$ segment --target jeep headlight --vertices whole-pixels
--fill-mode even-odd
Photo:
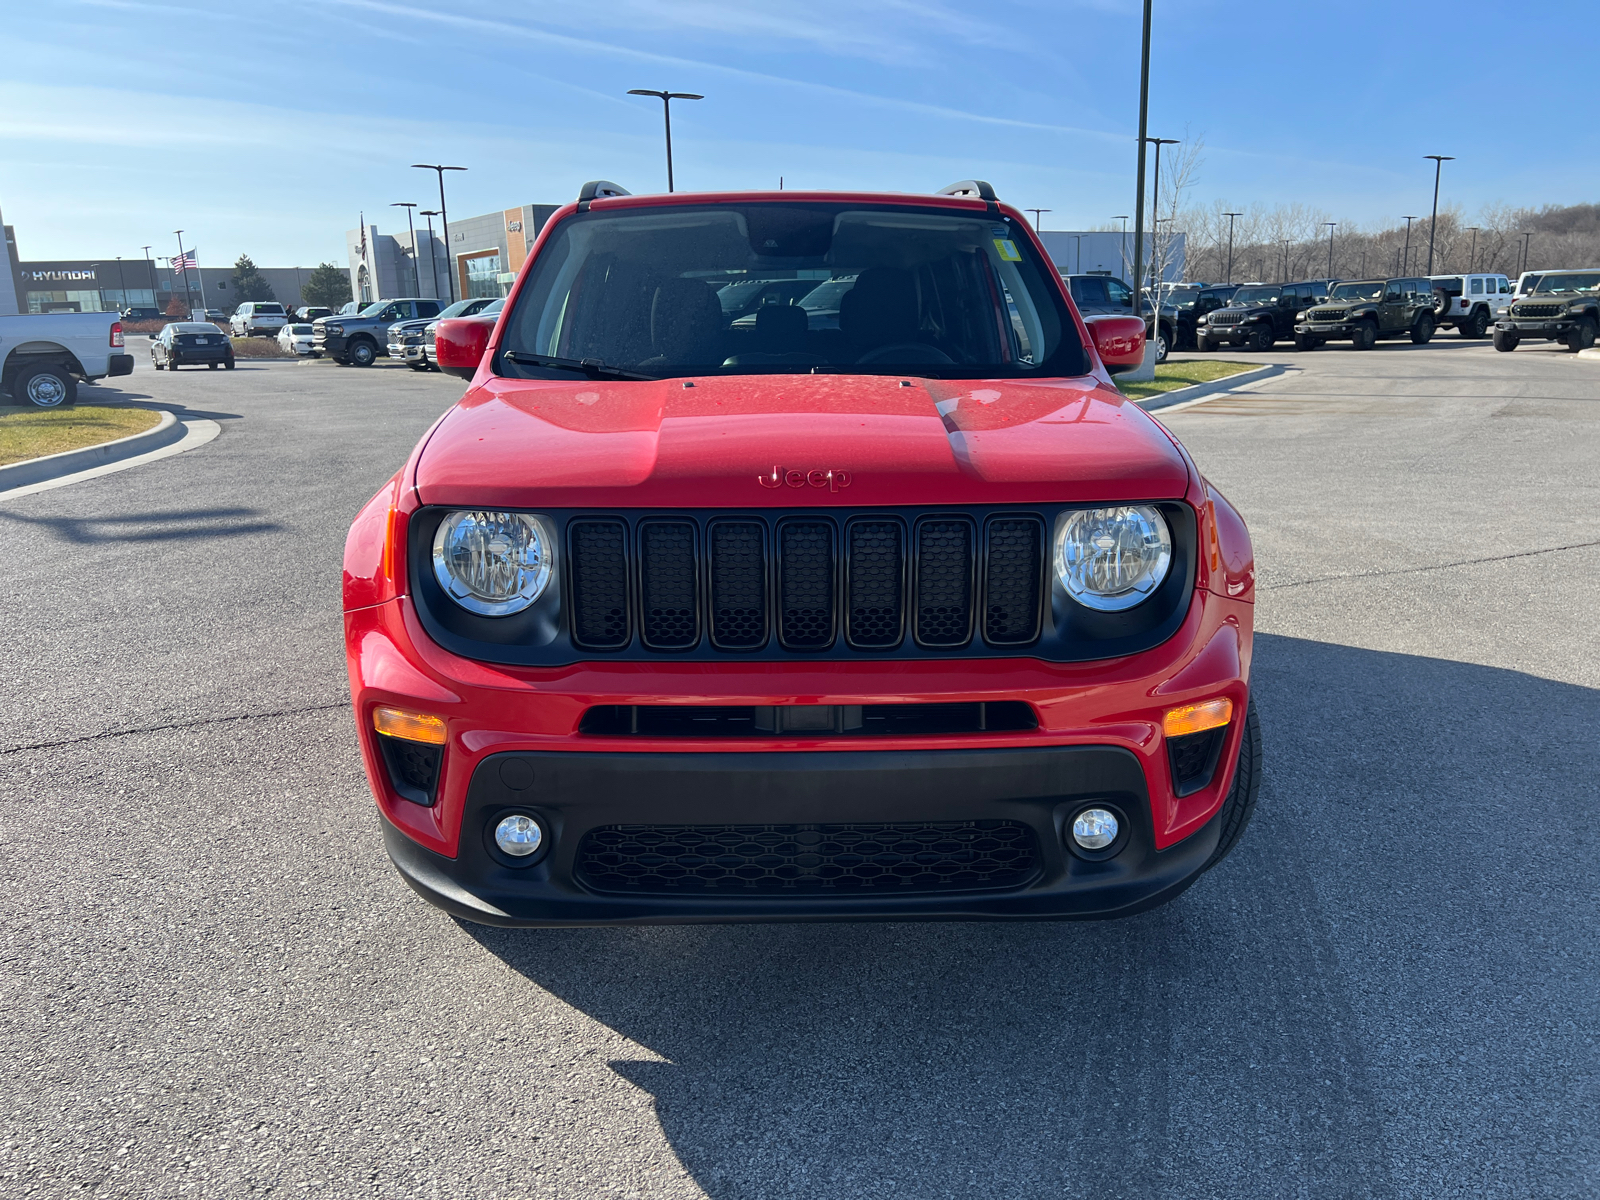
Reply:
[[[1307,319],[1309,310],[1302,310],[1296,313],[1296,321],[1304,321]]]
[[[552,578],[555,542],[553,531],[543,518],[523,513],[466,510],[447,513],[434,537],[433,562],[435,577],[450,598],[467,610],[486,616],[505,616],[524,610],[542,594]]]
[[[1169,528],[1161,513],[1153,506],[1135,505],[1074,510],[1062,514],[1058,519],[1054,542],[1054,565],[1059,580],[1072,599],[1094,610],[1114,612],[1132,608],[1150,596],[1165,578],[1170,567],[1172,546]]]

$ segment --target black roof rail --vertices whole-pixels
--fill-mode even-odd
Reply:
[[[987,215],[992,219],[999,219],[1002,215],[998,207],[996,194],[991,184],[981,180],[962,180],[939,190],[938,195],[961,196],[981,199],[986,203]]]
[[[619,185],[607,180],[592,180],[585,183],[581,189],[578,199],[578,211],[587,212],[591,203],[594,199],[627,196],[631,194]]]
[[[991,184],[981,180],[963,180],[940,189],[937,195],[968,196],[978,198],[990,203],[996,203],[998,198]]]

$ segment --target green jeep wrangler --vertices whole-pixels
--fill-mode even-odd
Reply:
[[[1426,344],[1436,331],[1434,285],[1428,278],[1397,278],[1393,279],[1340,283],[1331,288],[1326,301],[1303,312],[1294,327],[1296,350],[1312,350],[1331,340],[1349,339],[1356,350],[1371,350],[1379,337],[1409,336],[1413,344]]]
[[[1600,332],[1600,270],[1548,272],[1544,274],[1528,293],[1513,303],[1497,320],[1493,336],[1494,349],[1504,352],[1514,351],[1522,338],[1542,337],[1550,341],[1563,341],[1573,352],[1593,347]]]

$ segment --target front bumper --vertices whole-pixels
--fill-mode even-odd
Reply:
[[[1350,337],[1356,329],[1370,323],[1351,320],[1335,322],[1300,322],[1295,324],[1294,329],[1295,334],[1330,340]]]
[[[406,881],[432,903],[459,917],[490,925],[521,926],[806,920],[1089,918],[1128,915],[1167,901],[1192,883],[1217,845],[1217,821],[1165,852],[1155,849],[1143,771],[1134,753],[1112,746],[980,750],[631,754],[517,752],[488,756],[472,772],[458,854],[453,858],[426,850],[385,819],[384,835],[391,858]],[[976,890],[954,879],[948,890],[899,878],[864,894],[858,877],[744,880],[709,895],[699,879],[589,884],[581,866],[589,830],[645,825],[798,828],[820,841],[819,827],[938,822],[954,826],[979,820],[1027,827],[1033,838],[1023,880],[999,890]],[[1091,862],[1066,850],[1062,833],[1078,810],[1088,803],[1115,808],[1131,823],[1126,845],[1111,859]],[[488,832],[509,809],[537,816],[552,838],[549,854],[528,867],[511,866],[489,848]]]
[[[320,340],[314,342],[315,348],[322,353],[331,356],[336,357],[345,354],[350,339],[343,335],[327,335]]]
[[[1204,336],[1212,344],[1242,345],[1246,343],[1252,331],[1257,327],[1254,322],[1228,326],[1197,326],[1197,336]]]
[[[421,342],[402,342],[390,341],[387,345],[388,356],[411,365],[425,361]]]
[[[1025,658],[868,662],[784,662],[584,661],[561,667],[497,666],[455,656],[427,638],[409,596],[346,612],[346,644],[358,733],[391,856],[412,887],[453,914],[494,925],[550,925],[738,920],[1086,918],[1128,914],[1175,896],[1202,869],[1216,843],[1214,819],[1231,784],[1247,703],[1253,605],[1198,589],[1178,633],[1154,649],[1114,659],[1060,664]],[[848,894],[621,895],[588,885],[574,865],[589,832],[608,826],[806,826],[868,822],[978,822],[1017,821],[1031,830],[1037,869],[1029,879],[992,890]],[[1037,714],[1038,728],[1019,731],[845,740],[826,733],[779,733],[747,738],[626,736],[579,731],[584,713],[597,705],[836,705],[1024,701]],[[447,734],[431,806],[400,796],[373,728],[373,709],[389,704],[443,716]],[[1189,795],[1177,795],[1161,730],[1165,709],[1218,696],[1230,697],[1237,717],[1227,729],[1210,783]],[[1087,799],[1104,800],[1128,818],[1129,843],[1108,862],[1088,862],[1065,849],[1061,827]],[[488,848],[493,822],[515,805],[547,822],[549,856],[533,867],[510,868]]]
[[[1565,338],[1580,324],[1580,319],[1573,317],[1562,317],[1548,318],[1500,317],[1495,323],[1495,328],[1508,332],[1512,332],[1521,337]]]

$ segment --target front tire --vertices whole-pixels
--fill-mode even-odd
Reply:
[[[370,342],[363,340],[355,343],[351,346],[347,360],[349,364],[359,367],[370,367],[376,360],[376,351]]]
[[[1572,351],[1577,352],[1593,347],[1596,340],[1596,327],[1594,321],[1589,318],[1583,318],[1568,335],[1567,344]]]
[[[43,365],[23,369],[17,376],[12,385],[13,398],[24,405],[44,409],[52,409],[75,404],[77,397],[77,381],[60,366]]]
[[[1252,330],[1249,336],[1249,347],[1256,352],[1267,352],[1271,350],[1276,340],[1273,329],[1267,323],[1262,323]]]
[[[1494,332],[1492,341],[1495,350],[1501,352],[1511,352],[1516,350],[1520,341],[1520,336],[1514,331],[1508,331],[1497,328]]]
[[[1218,844],[1203,870],[1208,871],[1221,862],[1238,844],[1253,814],[1257,803],[1262,773],[1262,744],[1256,708],[1252,697],[1248,706],[1233,783],[1218,815],[1221,826]]]
[[[1353,346],[1356,350],[1365,351],[1373,349],[1377,340],[1377,330],[1376,325],[1370,322],[1363,322],[1354,329],[1351,336]]]
[[[1486,335],[1489,324],[1489,319],[1487,311],[1481,308],[1471,314],[1457,328],[1457,332],[1461,337],[1469,339],[1481,339]]]
[[[1410,333],[1410,340],[1417,345],[1425,345],[1430,341],[1435,331],[1435,323],[1431,314],[1424,313],[1417,321]]]
[[[1203,335],[1197,335],[1196,340],[1196,348],[1199,353],[1209,353],[1212,349],[1212,344],[1209,338]]]
[[[1312,335],[1296,333],[1294,339],[1295,350],[1303,352],[1314,350],[1321,344],[1320,340]]]

